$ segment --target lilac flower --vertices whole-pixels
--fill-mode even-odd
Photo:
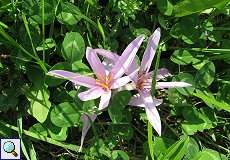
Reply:
[[[151,65],[153,59],[160,39],[160,28],[159,28],[155,30],[155,31],[149,39],[147,47],[144,53],[142,61],[140,67],[134,60],[128,70],[126,72],[127,76],[128,74],[134,83],[133,88],[137,90],[138,94],[133,96],[130,101],[129,105],[142,107],[145,109],[147,117],[149,121],[159,135],[161,135],[161,122],[159,114],[156,108],[156,106],[160,105],[162,102],[162,100],[153,98],[151,95],[152,76],[152,72],[149,72]],[[161,68],[163,69],[159,69],[158,73],[156,78],[157,78],[156,88],[159,89],[167,88],[180,87],[186,87],[191,86],[190,84],[183,82],[157,82],[161,79],[166,77],[170,75],[170,74],[167,69]],[[100,49],[97,50],[98,55],[99,54],[106,57],[106,58],[110,59],[110,63],[114,63],[116,61],[117,55],[111,52]]]
[[[139,36],[139,37],[132,41],[117,60],[112,68],[108,73],[107,71],[95,52],[94,49],[88,47],[86,51],[86,57],[91,67],[96,75],[96,79],[95,79],[91,77],[85,76],[67,71],[59,70],[53,70],[47,73],[50,75],[59,77],[70,80],[71,81],[76,85],[84,86],[85,87],[90,88],[86,91],[78,94],[79,98],[83,101],[86,101],[94,99],[101,97],[101,99],[99,105],[99,110],[101,110],[107,107],[109,103],[109,101],[111,97],[111,91],[112,89],[116,89],[126,84],[130,81],[130,77],[126,76],[122,77],[126,70],[128,69],[132,62],[144,38],[143,36]]]
[[[101,97],[99,105],[99,110],[103,110],[108,106],[111,96],[111,90],[119,88],[127,84],[131,80],[129,76],[122,77],[133,61],[138,50],[144,38],[143,36],[139,36],[129,44],[120,57],[116,61],[110,70],[106,69],[104,65],[101,62],[96,53],[94,49],[88,47],[86,51],[86,57],[90,65],[96,76],[96,79],[67,71],[59,70],[53,70],[47,73],[50,75],[70,80],[72,82],[76,85],[83,86],[89,88],[87,91],[82,92],[78,94],[79,98],[83,101],[87,101]],[[96,117],[96,114],[86,116],[88,115],[82,115],[83,127],[81,141],[81,145],[78,151],[81,151],[84,139],[90,127],[90,121],[94,121]]]

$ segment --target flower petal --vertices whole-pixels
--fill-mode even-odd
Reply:
[[[75,85],[79,85],[84,86],[90,88],[95,86],[96,84],[96,82],[94,78],[89,77],[78,74],[72,72],[61,70],[52,70],[48,72],[48,75],[55,76],[61,78],[63,78],[69,80],[75,84]]]
[[[104,65],[103,65],[97,55],[92,48],[88,47],[87,46],[86,53],[86,57],[92,69],[96,75],[98,79],[101,79],[99,80],[104,81],[106,76]]]
[[[96,114],[89,115],[83,114],[81,117],[82,122],[83,120],[83,125],[81,139],[81,143],[80,147],[78,151],[81,152],[82,150],[84,140],[87,133],[90,128],[91,124],[91,122],[94,122],[97,116]]]
[[[156,108],[157,107],[150,107],[152,108],[146,107],[145,108],[146,114],[148,119],[150,123],[156,131],[157,132],[160,137],[161,135],[161,123],[160,116]]]
[[[86,101],[99,98],[100,96],[104,94],[105,91],[101,88],[99,87],[93,87],[95,88],[90,88],[89,90],[79,93],[78,96],[82,101]]]
[[[129,105],[133,106],[144,107],[145,107],[145,105],[142,98],[141,99],[140,94],[137,94],[133,96],[129,102]],[[153,101],[155,106],[160,106],[158,105],[162,104],[163,100],[161,99],[159,99],[153,98]]]
[[[145,71],[148,72],[151,66],[152,61],[154,57],[156,51],[160,38],[160,28],[157,28],[149,39],[148,44],[143,56],[141,63],[141,71]]]
[[[107,50],[103,49],[94,49],[95,53],[96,53],[108,59],[109,60],[110,60],[115,63],[118,59],[119,58],[119,54],[118,56],[117,54]]]
[[[101,96],[100,102],[99,105],[99,110],[103,110],[104,109],[108,106],[111,96],[111,90],[110,90],[106,92],[104,92]]]
[[[120,78],[127,70],[130,66],[132,63],[139,48],[144,38],[143,36],[139,36],[129,44],[117,61],[113,67],[111,71],[111,73],[114,79]]]
[[[132,80],[130,78],[129,76],[125,76],[123,77],[122,77],[118,79],[114,80],[114,81],[111,86],[111,89],[116,89],[125,85]]]
[[[127,75],[135,82],[137,82],[138,78],[138,72],[140,68],[136,61],[136,59],[134,59],[131,64],[130,66],[125,73]]]
[[[160,68],[157,73],[157,78],[156,76],[157,81],[161,79],[165,78],[169,76],[171,76],[171,75],[168,70],[169,69],[164,68]]]
[[[157,89],[170,88],[177,88],[184,87],[188,87],[193,86],[191,84],[184,82],[157,82],[156,87]]]

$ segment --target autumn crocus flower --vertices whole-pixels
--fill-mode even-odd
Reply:
[[[156,106],[160,105],[162,102],[162,100],[153,98],[151,95],[152,76],[152,72],[149,72],[151,65],[153,59],[160,39],[160,28],[159,28],[155,30],[155,31],[149,39],[146,50],[145,50],[142,61],[140,67],[134,60],[128,70],[126,72],[127,75],[129,75],[133,82],[132,87],[133,85],[132,89],[135,89],[139,92],[130,99],[129,105],[142,107],[145,109],[147,117],[149,121],[159,135],[161,135],[161,122],[159,114],[156,108]],[[157,79],[156,88],[159,89],[167,88],[180,87],[186,87],[191,86],[190,84],[183,82],[157,82],[161,79],[166,77],[170,75],[167,69],[162,68],[158,72],[156,81]],[[109,59],[113,63],[116,61],[117,55],[111,52],[100,49],[100,51],[98,48],[97,53]]]
[[[132,62],[144,38],[143,36],[139,36],[129,44],[122,54],[117,60],[110,71],[108,73],[106,70],[104,66],[101,62],[94,50],[94,49],[88,47],[86,51],[86,57],[90,65],[96,76],[96,78],[94,78],[67,71],[59,70],[53,70],[47,73],[50,75],[67,79],[74,83],[76,85],[84,86],[85,87],[90,88],[86,91],[82,92],[78,94],[79,98],[83,101],[86,101],[94,99],[101,97],[101,99],[99,105],[99,110],[101,110],[107,107],[108,106],[111,95],[111,91],[112,89],[116,89],[126,84],[130,81],[130,77],[126,76],[122,77],[126,70],[128,69]]]
[[[126,76],[122,77],[125,72],[131,64],[144,38],[143,36],[139,36],[129,44],[120,57],[116,59],[116,63],[112,66],[111,70],[106,69],[104,65],[101,62],[96,53],[94,49],[88,47],[86,51],[86,57],[90,65],[96,76],[96,78],[85,76],[67,71],[59,70],[53,70],[47,73],[50,75],[70,80],[72,82],[76,85],[83,86],[89,88],[87,91],[78,94],[79,98],[83,101],[87,101],[101,97],[99,105],[99,110],[102,110],[108,106],[111,96],[111,90],[116,89],[125,85],[130,81],[130,77]],[[79,151],[81,151],[84,139],[90,127],[90,120],[94,121],[96,117],[96,114],[88,115],[83,114],[81,118],[83,122],[83,127],[81,141],[81,145]]]

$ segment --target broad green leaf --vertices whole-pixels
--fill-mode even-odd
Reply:
[[[207,62],[197,73],[195,78],[196,84],[204,87],[208,87],[214,80],[215,72],[215,67],[213,63],[214,62],[209,61],[211,62]]]
[[[197,154],[196,155],[193,159],[190,160],[227,160],[228,158],[222,154],[221,154],[214,150],[210,149],[204,149]]]
[[[72,71],[78,73],[83,74],[87,74],[91,73],[91,70],[90,69],[87,65],[80,61],[76,61],[72,63]]]
[[[64,40],[62,44],[62,54],[66,61],[73,63],[75,61],[82,60],[83,57],[85,52],[85,45],[83,37],[77,32],[68,32],[70,33],[66,33]]]
[[[124,160],[129,160],[129,157],[127,153],[121,150],[114,150],[112,153],[112,159],[115,160],[119,159],[120,160],[122,158]]]
[[[156,137],[154,140],[154,152],[155,156],[158,156],[156,157],[161,158],[163,155],[167,150],[175,141],[175,140],[163,137]]]
[[[230,112],[230,104],[227,103],[223,101],[219,101],[216,99],[215,98],[212,94],[205,91],[197,90],[195,91],[197,92],[192,94],[197,97],[202,99],[206,104],[210,106],[211,104],[211,108],[213,106],[217,108],[217,109],[221,109],[222,111],[222,109],[227,111]]]
[[[187,152],[184,157],[184,160],[190,160],[195,157],[195,156],[199,151],[199,146],[196,141],[196,140],[190,137],[190,140],[188,144],[187,151]]]
[[[202,132],[205,129],[209,129],[213,128],[217,125],[214,112],[209,108],[206,107],[206,108],[201,109],[201,112],[200,112],[194,107],[184,107],[183,111],[183,116],[185,119],[185,121],[181,124],[184,132],[189,135],[192,135],[198,131]]]
[[[179,50],[175,50],[173,54],[171,55],[170,59],[175,63],[181,65],[187,65],[191,63],[193,58],[193,56],[188,52],[190,51],[180,49]]]
[[[67,132],[68,134],[68,128],[66,127],[61,128],[54,126],[50,127],[52,128],[48,128],[48,132],[52,139],[54,139],[60,141],[65,141],[68,135]]]
[[[39,135],[48,136],[48,132],[47,128],[45,128],[41,123],[38,123],[34,124],[31,128],[30,126],[29,131],[35,133]]]
[[[178,92],[176,88],[170,88],[172,89],[168,89],[167,94],[168,92],[168,99],[170,103],[175,104],[182,104],[186,103],[186,101],[185,97]]]
[[[60,11],[58,11],[57,16],[56,15],[58,21],[63,24],[68,25],[74,25],[78,23],[81,19],[81,17],[75,14],[68,9],[68,5],[71,5],[76,11],[80,12],[80,9],[76,6],[70,3],[62,3],[61,1],[60,9],[59,7]]]
[[[30,102],[30,105],[27,111],[28,113],[34,117],[41,123],[43,123],[46,119],[49,112],[49,110],[51,106],[51,104],[49,100],[49,92],[47,88],[43,87],[44,88],[38,89],[40,90],[36,89],[30,88],[32,89],[27,90],[25,94],[27,98]]]
[[[109,105],[108,111],[109,113],[110,119],[111,119],[113,123],[117,123],[121,122],[124,116],[126,116],[124,112],[123,111],[123,110],[128,103],[131,97],[131,96],[130,92],[126,91],[121,91],[123,92],[118,92],[112,99]]]
[[[68,127],[73,126],[77,124],[79,124],[80,119],[80,115],[78,106],[77,106],[73,103],[68,102],[64,102],[60,104],[53,107],[53,109],[51,111],[50,116],[51,122],[55,125],[59,127]]]
[[[195,13],[200,12],[206,9],[215,7],[216,6],[220,4],[226,3],[229,1],[227,0],[185,0],[178,2],[174,7],[174,8],[173,12],[176,17],[181,17]]]
[[[45,82],[48,86],[52,87],[57,86],[66,81],[66,80],[59,78],[57,78],[52,76],[46,75]],[[65,62],[61,62],[56,64],[50,69],[53,70],[65,70],[70,71],[71,69],[71,65],[69,63]]]
[[[192,95],[192,93],[193,93],[195,89],[195,85],[194,78],[191,74],[187,73],[181,73],[179,74],[175,77],[176,82],[177,81],[184,82],[186,82],[192,85],[191,87],[176,88],[180,93],[187,96]]]
[[[181,160],[185,154],[186,153],[189,141],[189,137],[187,136],[183,136],[185,137],[182,137],[179,141],[175,142],[172,146],[168,148],[165,154],[160,160],[169,160],[167,159],[174,160]]]
[[[193,62],[193,67],[198,70],[200,70],[205,64],[211,62],[207,60],[201,60],[194,58],[192,64]]]
[[[173,10],[173,4],[168,0],[157,0],[157,6],[161,13],[165,15],[170,16],[172,14]]]

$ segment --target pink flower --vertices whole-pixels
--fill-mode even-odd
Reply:
[[[149,72],[152,63],[160,38],[160,28],[157,28],[150,38],[149,39],[147,47],[144,53],[141,63],[140,67],[134,60],[129,68],[126,72],[127,76],[128,74],[134,83],[133,88],[137,90],[138,94],[133,96],[130,101],[129,105],[142,107],[145,109],[147,117],[149,121],[159,135],[161,135],[161,122],[159,114],[156,108],[156,106],[160,105],[163,101],[160,99],[156,99],[151,96],[152,74],[152,72]],[[190,84],[183,82],[157,82],[156,84],[156,88],[159,89],[167,88],[180,87],[186,87],[191,86]],[[100,49],[97,49],[96,52],[101,55],[104,56],[110,60],[110,63],[114,63],[116,61],[117,55],[111,52]],[[159,70],[157,76],[157,81],[170,75],[170,74],[167,69],[163,68]]]
[[[122,77],[123,75],[130,66],[144,38],[143,36],[139,36],[129,44],[120,57],[118,55],[116,61],[109,71],[101,62],[96,53],[94,49],[88,47],[86,51],[86,57],[90,65],[96,76],[96,78],[85,76],[67,71],[61,70],[53,70],[47,73],[50,75],[70,80],[72,82],[76,85],[83,86],[89,88],[87,91],[78,94],[79,98],[83,101],[87,101],[101,97],[99,105],[99,110],[103,110],[108,106],[111,96],[111,90],[119,88],[127,84],[131,80],[129,76]],[[94,121],[96,117],[96,114],[88,115],[84,114],[81,118],[83,122],[83,127],[81,141],[81,145],[79,150],[81,152],[84,139],[90,127],[90,121]]]
[[[122,77],[126,70],[128,69],[132,62],[144,38],[143,36],[139,36],[129,44],[122,54],[117,60],[110,71],[108,73],[105,67],[101,62],[94,50],[94,49],[88,47],[86,51],[86,57],[88,61],[96,76],[96,78],[85,76],[67,71],[59,70],[53,70],[47,73],[50,75],[59,77],[70,80],[71,81],[76,85],[84,86],[85,87],[90,88],[86,91],[78,94],[79,98],[83,101],[86,101],[94,99],[101,97],[101,99],[99,105],[99,110],[101,110],[107,107],[109,103],[109,101],[111,97],[111,91],[112,89],[116,89],[123,86],[129,82],[130,82],[130,78],[131,77],[127,76]]]

